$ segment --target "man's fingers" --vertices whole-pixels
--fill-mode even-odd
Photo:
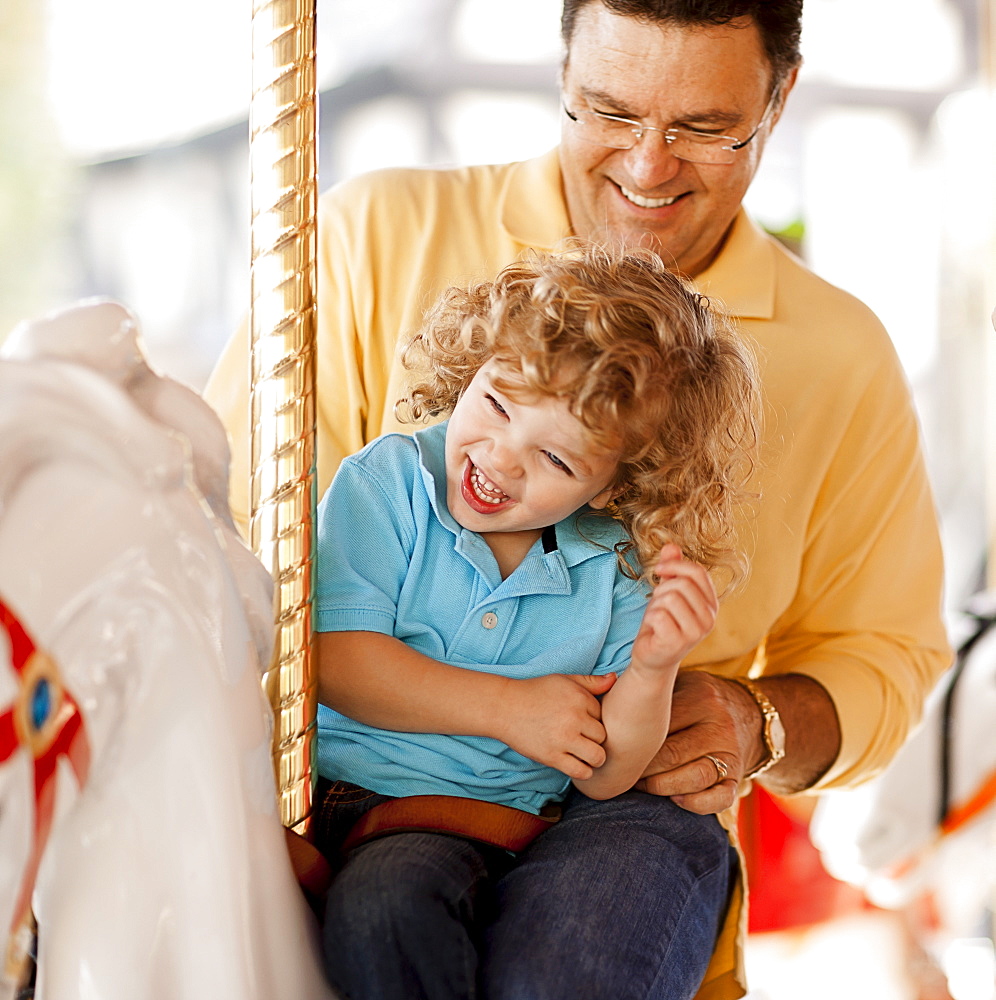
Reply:
[[[688,811],[705,815],[720,812],[732,807],[738,796],[738,783],[731,777],[698,791],[679,793],[672,789],[672,781],[669,775],[654,775],[637,781],[635,788],[653,794],[670,797],[675,803]]]
[[[683,795],[672,796],[672,801],[687,811],[703,815],[721,812],[732,807],[737,799],[738,789],[737,784],[733,779],[729,778],[712,786],[704,791]]]
[[[695,670],[679,671],[674,690],[670,728],[667,738],[647,767],[637,787],[652,794],[670,797],[683,808],[698,813],[718,812],[730,807],[735,800],[740,782],[753,755],[758,723],[753,713],[744,714],[739,707],[740,688],[731,680]]]
[[[641,781],[642,789],[653,794],[675,796],[702,792],[726,780],[733,781],[735,787],[737,775],[732,774],[728,762],[718,755],[702,755],[670,770],[647,775]],[[726,774],[721,773],[718,765],[713,761],[712,757],[719,759],[726,768]]]

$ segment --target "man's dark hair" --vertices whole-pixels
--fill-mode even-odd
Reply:
[[[648,22],[669,23],[685,27],[703,25],[721,25],[740,18],[752,18],[758,28],[776,81],[780,81],[801,62],[800,43],[803,0],[564,0],[561,29],[564,44],[569,49],[580,10],[597,1],[612,13]]]

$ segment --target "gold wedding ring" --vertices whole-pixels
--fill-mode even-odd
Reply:
[[[713,785],[717,784],[725,780],[728,775],[728,766],[722,760],[715,756],[710,754],[704,754],[703,757],[711,762],[715,766],[717,773],[717,778]]]

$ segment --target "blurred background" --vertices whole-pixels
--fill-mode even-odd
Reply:
[[[803,71],[746,202],[757,219],[788,242],[820,275],[865,299],[890,329],[914,390],[942,521],[949,570],[948,605],[953,615],[986,579],[996,452],[991,386],[996,385],[990,315],[996,302],[994,107],[996,3],[986,0],[806,0]],[[172,0],[167,4],[114,0],[3,0],[0,10],[0,339],[17,322],[85,296],[112,295],[138,314],[153,365],[199,389],[248,304],[248,134],[250,6],[245,0]],[[320,187],[359,172],[386,165],[497,162],[536,155],[556,144],[558,133],[559,0],[319,0]],[[882,968],[885,953],[872,932],[861,931],[846,948],[867,949]],[[765,973],[765,997],[780,996],[774,971],[791,967],[782,952]],[[881,984],[865,994],[838,982],[833,994],[885,997]],[[812,978],[805,990],[788,985],[788,995],[817,997]]]
[[[250,9],[245,0],[173,0],[168,5],[116,0],[4,0],[0,14],[0,337],[18,321],[85,295],[116,296],[140,316],[153,364],[199,389],[248,302],[248,220],[247,116],[250,85]],[[984,573],[987,462],[985,405],[991,308],[996,305],[991,0],[806,0],[802,74],[747,200],[764,226],[785,236],[817,272],[869,302],[890,329],[917,395],[951,566],[949,601],[956,608]],[[560,0],[319,0],[320,180],[322,188],[355,173],[385,165],[496,162],[538,154],[557,143]]]

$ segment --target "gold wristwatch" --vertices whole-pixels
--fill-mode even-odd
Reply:
[[[736,682],[743,686],[754,699],[761,711],[763,718],[762,737],[768,752],[767,758],[756,768],[745,776],[744,780],[754,780],[785,757],[785,731],[778,711],[764,692],[750,680],[743,678],[735,678]]]

